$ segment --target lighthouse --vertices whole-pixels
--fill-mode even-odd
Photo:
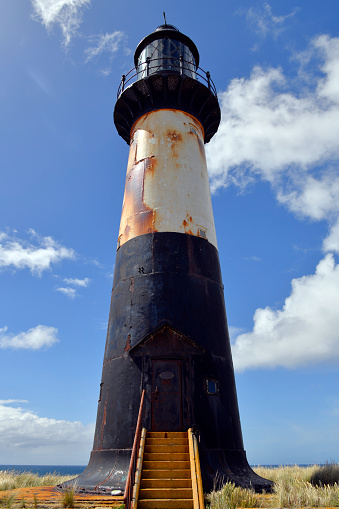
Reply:
[[[151,432],[183,432],[193,427],[197,437],[204,491],[210,491],[216,478],[259,490],[271,488],[271,483],[255,474],[248,464],[242,438],[218,250],[204,146],[217,131],[220,121],[220,111],[216,90],[210,75],[199,68],[199,53],[193,41],[173,26],[165,23],[144,38],[135,50],[133,70],[122,77],[114,112],[114,122],[119,134],[130,147],[117,248],[114,276],[93,449],[87,469],[76,480],[77,486],[90,491],[125,490],[126,482],[142,396],[143,400],[142,427]]]

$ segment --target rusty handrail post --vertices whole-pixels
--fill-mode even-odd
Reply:
[[[210,72],[208,71],[207,70],[206,74],[208,86],[208,89],[211,90],[210,76]]]
[[[133,492],[133,487],[136,468],[139,447],[140,443],[142,427],[142,421],[144,405],[145,390],[143,390],[141,398],[139,411],[134,440],[133,445],[130,462],[128,474],[126,484],[124,495],[124,499],[125,509],[130,509]]]

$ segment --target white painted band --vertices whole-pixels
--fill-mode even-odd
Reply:
[[[121,245],[128,240],[139,235],[151,232],[174,232],[185,233],[205,238],[217,248],[217,244],[204,147],[204,135],[202,126],[194,117],[182,111],[170,109],[162,109],[143,115],[132,128],[130,149],[118,245]]]

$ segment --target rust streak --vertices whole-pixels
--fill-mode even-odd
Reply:
[[[133,237],[147,233],[156,231],[155,226],[155,220],[156,212],[145,204],[144,199],[145,174],[154,174],[156,167],[156,161],[154,157],[150,157],[142,160],[137,163],[132,165],[127,175],[126,180],[124,203],[122,213],[122,224],[121,228],[122,235],[120,243],[121,244],[127,241],[131,235]]]
[[[105,401],[103,417],[101,425],[101,429],[100,446],[100,451],[102,447],[102,446],[104,430],[106,424],[107,408],[108,395],[109,391],[109,387],[107,387],[107,389]]]
[[[126,352],[130,350],[131,346],[131,336],[132,335],[128,334],[127,341],[124,349],[125,351]]]

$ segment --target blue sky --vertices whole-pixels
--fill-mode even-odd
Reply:
[[[172,1],[118,2],[111,0],[13,0],[0,3],[1,78],[0,83],[1,178],[0,193],[0,464],[87,464],[92,445],[128,152],[128,145],[116,134],[112,113],[121,76],[133,66],[133,51],[140,40],[163,22],[162,11],[166,10],[167,20],[193,39],[199,49],[201,68],[210,71],[218,91],[223,116],[219,132],[206,147],[214,210],[245,447],[250,464],[321,463],[330,459],[339,461],[339,264],[339,41],[337,27],[339,6],[337,0],[311,1]]]

